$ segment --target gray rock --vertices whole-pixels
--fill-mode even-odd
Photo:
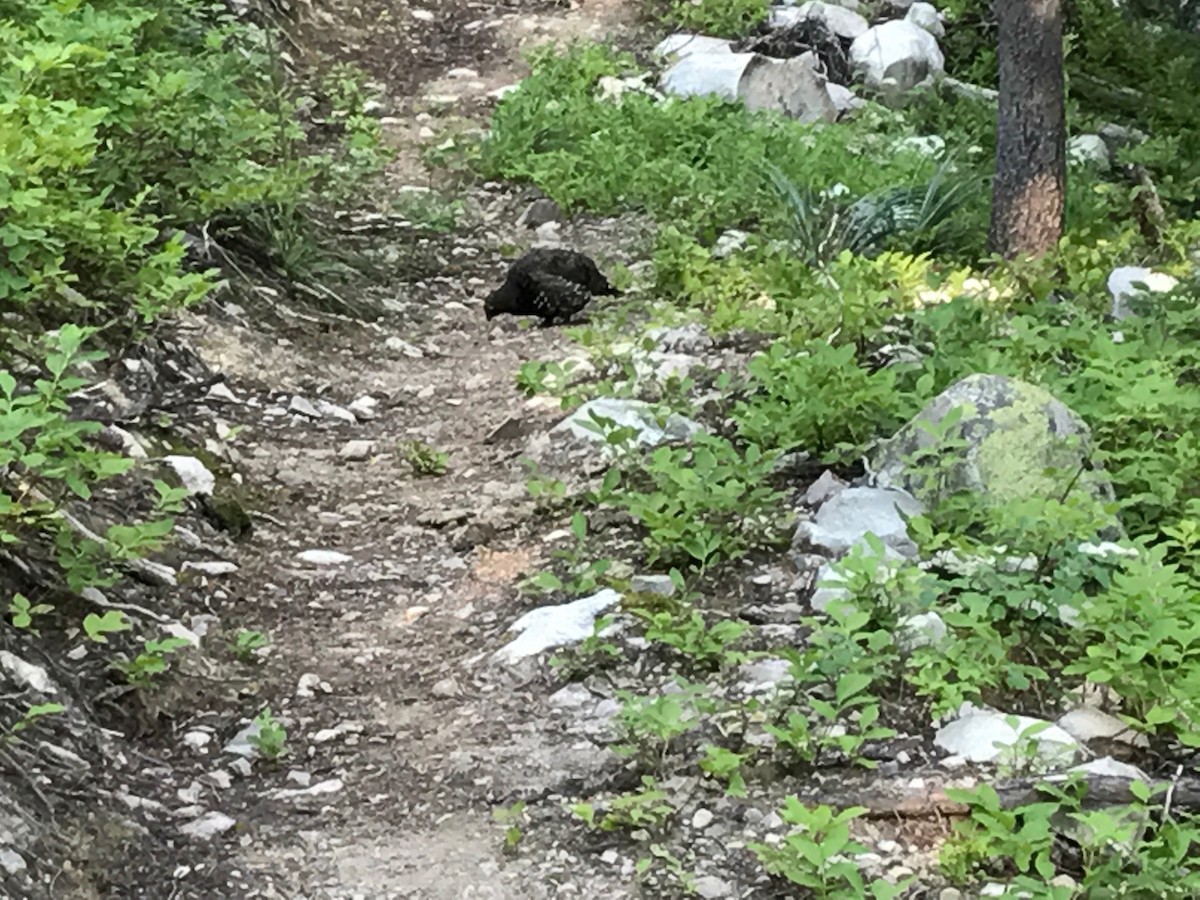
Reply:
[[[900,514],[917,515],[923,511],[923,505],[906,491],[883,488],[860,487],[844,489],[820,507],[813,520],[799,523],[794,537],[793,548],[805,542],[835,554],[842,554],[864,541],[866,534],[873,534],[898,553],[909,558],[917,556],[917,547],[908,536],[905,523]]]
[[[871,28],[853,41],[850,50],[850,60],[867,85],[876,89],[888,89],[897,93],[906,93],[928,78],[944,71],[944,57],[934,36],[924,29],[909,21],[900,20],[884,22]]]
[[[826,470],[809,486],[804,495],[803,501],[807,506],[816,507],[826,502],[846,488],[846,483],[831,470]]]
[[[536,229],[547,223],[562,221],[562,214],[558,204],[548,198],[540,198],[532,202],[520,216],[517,223],[518,228]]]
[[[929,506],[954,493],[970,491],[986,502],[1000,503],[1035,497],[1059,496],[1084,465],[1089,448],[1090,432],[1080,416],[1043,389],[1002,375],[971,375],[949,387],[880,448],[872,462],[876,485],[905,489]],[[1112,486],[1102,474],[1088,470],[1078,477],[1077,486],[1106,502],[1113,498]],[[936,438],[927,428],[937,430],[942,420],[954,409],[962,409],[962,418],[946,434]],[[912,461],[919,452],[928,461],[926,471]],[[936,479],[927,469],[936,465]]]
[[[1086,168],[1093,168],[1100,171],[1106,171],[1112,166],[1108,148],[1103,138],[1097,134],[1082,134],[1071,137],[1068,141],[1066,147],[1068,162]]]

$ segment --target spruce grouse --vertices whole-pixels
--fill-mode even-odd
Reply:
[[[596,296],[615,296],[619,294],[590,258],[574,250],[544,247],[531,249],[512,264],[502,285],[485,298],[485,313],[488,320],[499,314],[540,317],[542,327],[568,321],[579,312]]]

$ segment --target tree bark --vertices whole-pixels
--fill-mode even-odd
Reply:
[[[998,29],[999,106],[995,174],[989,242],[992,250],[1008,258],[1023,255],[1041,255],[1054,249],[1062,235],[1066,187],[1063,27],[1061,0],[995,0]]]

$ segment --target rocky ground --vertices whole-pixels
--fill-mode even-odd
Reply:
[[[421,150],[440,145],[452,156],[454,134],[484,127],[497,97],[526,73],[521,54],[541,42],[612,36],[624,46],[643,49],[662,35],[643,31],[635,8],[604,0],[567,7],[548,2],[442,3],[430,8],[380,1],[303,7],[303,41],[316,55],[357,62],[379,82],[385,138],[396,151],[376,207],[413,210],[413,198],[454,196],[463,206],[453,227],[397,226],[391,246],[376,249],[391,274],[346,299],[386,311],[371,322],[292,312],[271,326],[228,294],[179,322],[180,336],[217,379],[182,417],[189,447],[202,447],[227,490],[232,484],[252,516],[253,532],[237,542],[207,534],[178,550],[192,565],[177,599],[182,622],[194,631],[253,629],[271,638],[255,662],[187,676],[198,690],[157,695],[170,729],[153,729],[141,761],[121,761],[141,778],[136,803],[123,786],[116,796],[153,821],[124,873],[52,883],[46,896],[338,899],[676,896],[679,886],[666,878],[637,886],[630,840],[582,828],[564,806],[638,785],[610,745],[618,702],[603,678],[567,685],[543,660],[499,661],[514,620],[547,602],[518,587],[571,538],[569,519],[537,508],[526,487],[529,456],[568,478],[581,474],[564,436],[548,434],[563,416],[557,401],[525,397],[515,381],[522,362],[580,355],[561,330],[483,318],[482,298],[500,278],[512,249],[556,241],[636,273],[650,252],[653,227],[636,215],[537,224],[526,216],[535,195],[509,185],[456,185],[453,167],[428,168]],[[746,845],[787,831],[776,811],[788,795],[870,809],[854,829],[868,847],[858,864],[895,882],[932,868],[946,823],[943,787],[974,784],[962,757],[938,760],[930,729],[890,701],[882,715],[900,736],[877,749],[878,772],[829,767],[801,780],[779,772],[736,799],[697,776],[662,779],[679,813],[670,844],[703,898],[794,896],[768,880]],[[711,606],[736,605],[757,650],[804,645],[801,618],[833,596],[812,591],[825,558],[778,554],[732,574]],[[891,499],[873,488],[846,489],[817,470],[794,480],[796,507],[819,511],[805,533],[832,555],[861,539],[837,529],[866,517],[894,551],[911,544]],[[770,694],[786,680],[787,662],[766,658],[744,666],[712,689],[736,711],[742,699]],[[730,372],[746,360],[746,348],[715,346],[683,328],[656,359],[665,366],[704,361]],[[287,731],[286,751],[277,762],[254,757],[243,731],[264,706]],[[647,643],[626,637],[634,678],[647,692],[667,687],[668,673]],[[523,802],[520,850],[505,852],[506,824],[492,815]],[[92,870],[111,860],[101,825],[83,822]],[[929,887],[914,896],[961,897],[956,889]]]
[[[231,442],[241,476],[262,500],[253,537],[227,554],[240,571],[211,578],[213,592],[227,596],[224,614],[271,636],[261,695],[288,730],[289,761],[221,789],[211,770],[228,768],[221,732],[175,771],[194,765],[199,803],[236,819],[234,861],[223,867],[223,896],[310,898],[625,896],[629,890],[620,866],[551,851],[511,860],[502,856],[504,829],[491,822],[491,809],[525,798],[549,798],[601,783],[614,768],[611,754],[556,727],[548,672],[517,674],[487,659],[505,640],[504,628],[530,604],[515,588],[550,552],[544,535],[558,525],[533,519],[521,460],[529,434],[546,430],[562,413],[522,397],[513,380],[522,360],[568,354],[560,332],[484,322],[480,301],[503,269],[502,245],[528,246],[535,234],[516,222],[529,202],[514,190],[490,186],[469,191],[464,219],[455,233],[427,240],[424,250],[450,274],[401,283],[384,301],[392,313],[381,325],[343,325],[319,334],[264,332],[219,315],[191,321],[193,343],[237,399],[214,410],[222,422],[245,426]],[[566,10],[547,3],[445,5],[429,10],[389,2],[385,7],[317,10],[318,18],[338,29],[320,47],[362,64],[387,86],[385,136],[399,151],[388,178],[397,192],[436,180],[421,164],[418,146],[448,129],[485,121],[495,91],[522,76],[521,52],[539,41],[625,29],[626,11],[603,2]],[[561,240],[610,261],[634,262],[647,243],[637,222],[565,223]],[[402,446],[416,440],[449,453],[445,475],[421,476],[406,460]],[[357,409],[364,418],[312,415],[304,400]],[[297,558],[306,549],[345,554],[332,564],[309,565]],[[204,730],[202,714],[181,731]]]

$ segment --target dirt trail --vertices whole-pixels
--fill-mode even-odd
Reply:
[[[541,535],[558,523],[536,523],[525,491],[524,438],[488,440],[496,427],[513,418],[525,433],[543,431],[556,420],[555,409],[528,402],[515,390],[514,375],[524,358],[560,358],[571,351],[560,332],[485,323],[480,292],[502,272],[501,244],[527,245],[534,235],[514,225],[526,202],[514,191],[471,189],[477,226],[436,248],[438,257],[464,262],[465,273],[406,285],[394,300],[400,311],[392,326],[346,326],[329,333],[287,339],[205,319],[197,336],[208,362],[224,373],[242,405],[233,417],[247,428],[237,441],[246,482],[267,499],[253,539],[242,547],[236,586],[239,613],[271,635],[274,647],[261,693],[288,728],[290,757],[278,770],[254,775],[253,786],[225,797],[241,827],[230,896],[306,898],[506,898],[626,896],[628,880],[611,864],[608,872],[549,848],[508,861],[501,853],[504,830],[490,821],[491,808],[525,798],[550,798],[597,779],[612,762],[601,748],[555,735],[546,672],[512,674],[486,660],[504,640],[504,628],[530,604],[517,598],[516,581],[550,552]],[[622,26],[621,7],[586,4],[580,9],[525,13],[477,5],[436,10],[438,21],[470,29],[426,28],[427,18],[403,7],[387,7],[383,32],[366,29],[350,40],[368,55],[390,34],[392,56],[432,60],[420,78],[374,59],[374,70],[405,92],[386,128],[398,143],[419,131],[423,96],[459,91],[448,113],[486,119],[488,90],[520,79],[519,50],[533,38],[597,35]],[[645,238],[611,223],[566,223],[562,242],[629,263]],[[294,395],[346,405],[366,394],[378,401],[376,418],[363,424],[279,414]],[[398,445],[416,439],[450,453],[445,476],[414,475]],[[350,563],[314,568],[295,559],[305,549],[335,550],[354,558]],[[400,147],[394,182],[419,181],[412,147]],[[371,458],[347,462],[337,453],[350,440],[372,440]],[[323,784],[330,792],[278,797],[270,792]]]

